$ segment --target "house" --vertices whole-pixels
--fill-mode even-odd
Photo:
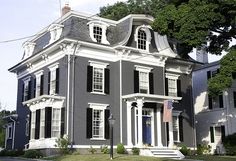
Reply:
[[[222,94],[216,97],[209,96],[207,91],[208,87],[207,82],[210,78],[214,77],[219,71],[220,66],[220,62],[218,61],[216,62],[208,63],[198,68],[193,71],[193,91],[194,105],[196,124],[196,138],[198,144],[206,144],[211,146],[211,153],[224,153],[224,149],[223,147],[222,140],[228,135],[232,134],[236,132],[236,127],[234,126],[236,123],[236,81],[234,81],[231,87],[222,92]]]
[[[175,42],[168,42],[168,38],[153,31],[150,25],[153,21],[152,17],[145,15],[129,15],[118,21],[111,20],[92,15],[83,14],[73,11],[69,11],[48,27],[39,32],[36,36],[23,44],[24,50],[23,59],[8,71],[16,73],[18,79],[17,108],[19,123],[16,128],[15,141],[16,148],[41,149],[55,148],[55,140],[66,133],[73,148],[98,148],[102,145],[109,145],[109,129],[108,118],[112,112],[116,120],[114,127],[114,144],[123,143],[128,149],[134,147],[153,147],[165,149],[172,149],[179,144],[186,145],[191,148],[195,147],[192,99],[192,86],[191,73],[194,63],[189,59],[182,59],[178,54]],[[172,121],[167,123],[163,123],[163,104],[165,100],[173,100]]]

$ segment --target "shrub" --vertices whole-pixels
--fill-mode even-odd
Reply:
[[[133,155],[139,155],[140,151],[140,149],[136,147],[133,147],[132,150]]]
[[[98,150],[94,149],[91,145],[89,151],[92,155],[93,154],[97,152],[97,151]]]
[[[23,156],[23,157],[28,158],[39,158],[43,157],[43,155],[40,151],[36,150],[27,150]]]
[[[120,154],[125,154],[126,152],[126,150],[123,144],[121,143],[119,144],[117,144],[117,153]]]
[[[211,146],[206,144],[207,143],[202,143],[204,144],[198,144],[197,147],[197,154],[200,155],[205,154],[209,154],[211,150]]]
[[[180,151],[183,155],[187,155],[187,156],[191,155],[191,151],[188,147],[187,149],[187,146],[183,145],[180,150]]]
[[[109,154],[109,150],[107,146],[105,145],[106,146],[101,146],[101,152],[104,154]]]
[[[226,154],[231,155],[236,155],[236,133],[234,133],[234,134],[226,136],[227,137],[223,140],[223,144],[225,148],[226,152]]]
[[[66,135],[64,136],[62,137],[64,138],[58,138],[56,141],[57,144],[54,146],[59,148],[59,150],[60,154],[64,155],[62,154],[68,154],[69,152],[68,144],[69,145],[68,137]]]
[[[24,151],[20,150],[7,150],[5,149],[0,152],[0,156],[10,156],[15,157],[24,155]]]

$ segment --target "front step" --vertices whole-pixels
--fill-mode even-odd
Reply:
[[[163,158],[181,159],[183,159],[185,156],[178,150],[167,149],[155,148],[146,148],[144,149],[140,149],[140,155],[147,156],[151,156]]]

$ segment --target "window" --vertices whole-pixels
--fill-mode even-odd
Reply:
[[[52,117],[52,137],[60,137],[60,115],[61,117],[60,109],[56,108],[53,108]]]
[[[218,74],[220,70],[218,69],[211,71],[207,71],[207,79],[209,79],[216,76]]]
[[[90,104],[90,106],[91,107],[87,108],[87,138],[98,139],[108,139],[109,137],[109,127],[108,118],[110,114],[109,110],[105,108],[109,105],[101,104]]]
[[[223,125],[224,126],[220,126],[210,127],[210,135],[211,143],[221,143],[225,138],[225,126]]]
[[[98,43],[101,43],[102,37],[102,28],[97,26],[94,26],[93,29],[93,33],[94,37]]]
[[[180,142],[179,135],[179,120],[178,116],[174,116],[172,117],[173,129],[173,133],[174,141],[178,142],[179,140]]]
[[[50,40],[49,44],[53,43],[54,42],[60,38],[62,31],[62,30],[64,26],[59,24],[53,24],[49,26],[48,30],[50,33]]]
[[[212,96],[208,95],[208,107],[209,109],[218,108],[224,108],[224,103],[223,94],[221,94],[217,97],[213,98]]]
[[[45,108],[44,108],[42,109],[41,110],[40,126],[40,138],[44,138],[45,136],[44,137],[45,133]]]
[[[234,108],[236,108],[236,92],[234,90],[233,94],[234,104]]]
[[[109,70],[110,69],[106,68],[108,64],[99,62],[92,62],[91,60],[90,64],[87,69],[87,90],[88,92],[97,93],[102,93],[109,94]]]
[[[138,49],[146,50],[146,41],[147,37],[145,31],[141,30],[139,30],[138,33]]]
[[[30,42],[28,41],[24,43],[23,46],[24,50],[24,54],[23,59],[25,59],[31,56],[33,53],[36,43]]]
[[[172,96],[176,97],[177,95],[177,84],[175,79],[168,79],[168,92],[169,96]]]
[[[8,124],[7,127],[7,133],[6,131],[7,135],[7,139],[12,139],[12,124]]]
[[[29,114],[26,119],[26,124],[25,135],[28,136],[29,136],[29,130],[30,132],[29,125],[29,121],[30,123],[29,118],[30,120],[29,116]]]
[[[148,67],[141,66],[135,65],[134,76],[134,93],[141,93],[150,94],[154,94],[154,86],[153,77],[153,73],[151,72],[152,68]]]
[[[35,74],[36,75],[35,84],[35,97],[37,97],[43,94],[43,88],[44,84],[43,86],[44,80],[44,78],[43,71],[41,71]]]
[[[28,100],[31,99],[31,82],[30,77],[27,77],[27,78],[23,80],[23,87],[22,100],[23,102]]]
[[[181,97],[182,94],[181,89],[181,82],[179,78],[178,80],[179,75],[168,73],[166,73],[165,84],[165,93],[167,96],[180,97]]]
[[[59,71],[58,64],[56,64],[48,68],[50,69],[50,70],[48,74],[48,94],[52,95],[60,93],[59,92]]]
[[[32,111],[31,114],[31,136],[30,134],[31,138],[31,139],[35,139],[35,127],[36,115],[36,111]]]

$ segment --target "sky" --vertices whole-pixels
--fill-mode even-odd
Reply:
[[[0,17],[1,21],[0,30],[0,55],[1,55],[0,62],[0,102],[2,106],[2,109],[11,110],[16,110],[17,83],[17,79],[16,74],[8,72],[8,69],[18,63],[22,58],[23,54],[23,50],[22,45],[27,39],[6,43],[1,43],[2,42],[8,40],[16,39],[33,35],[37,33],[44,28],[60,17],[60,6],[64,6],[64,4],[69,2],[69,4],[72,9],[73,10],[85,13],[95,14],[99,12],[99,8],[108,4],[114,4],[117,0],[61,0],[61,4],[59,0],[5,0],[1,1],[0,10]],[[209,56],[209,62],[219,59],[219,57],[213,56]],[[126,1],[124,0],[118,0],[120,1]]]

